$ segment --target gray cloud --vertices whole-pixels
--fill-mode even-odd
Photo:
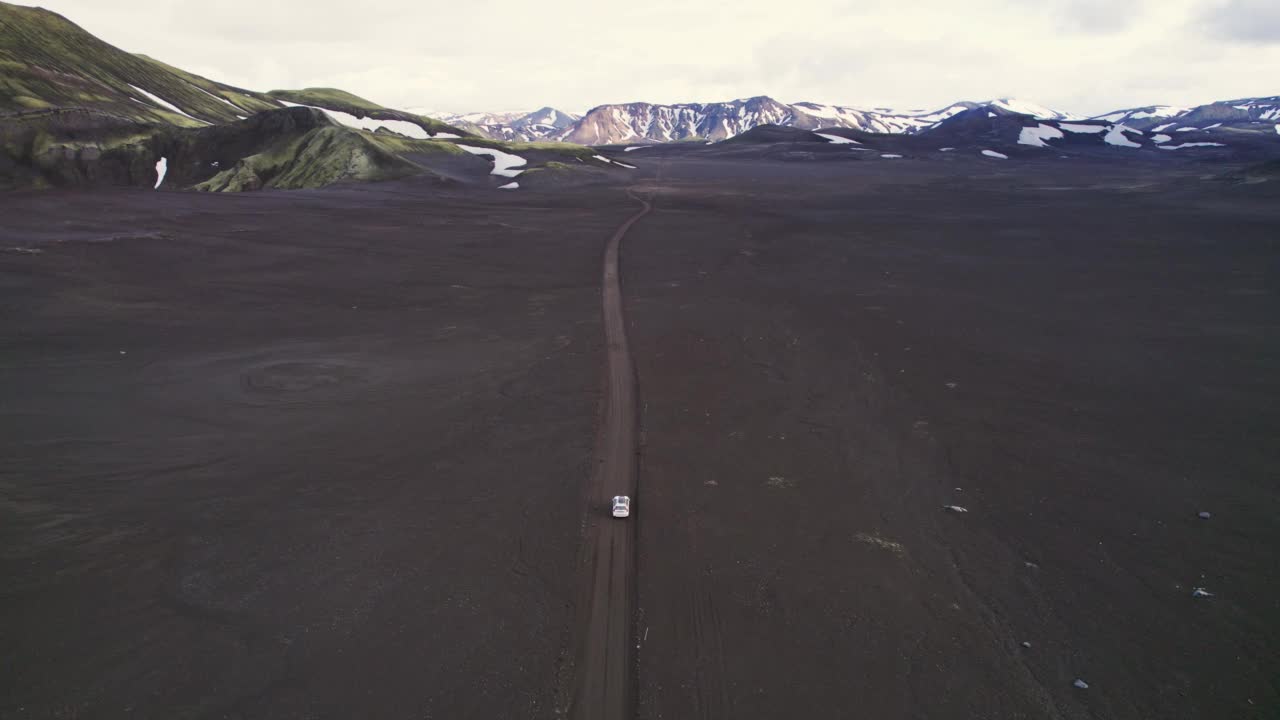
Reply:
[[[1260,44],[1273,44],[1280,43],[1280,0],[1230,0],[1205,11],[1199,19],[1211,35],[1220,39]]]
[[[1090,33],[1114,33],[1127,29],[1140,18],[1145,4],[1136,0],[1121,3],[1114,0],[1054,0],[1046,4],[1062,24],[1073,30]]]

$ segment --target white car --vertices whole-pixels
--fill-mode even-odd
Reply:
[[[630,516],[630,510],[631,500],[629,496],[615,496],[612,501],[612,515],[617,518],[625,518]]]

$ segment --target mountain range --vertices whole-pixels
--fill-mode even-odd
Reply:
[[[716,145],[726,145],[742,142],[764,142],[779,145],[778,152],[833,144],[866,157],[954,157],[975,156],[989,160],[1034,159],[1080,156],[1112,159],[1174,157],[1193,157],[1200,160],[1265,158],[1280,154],[1280,123],[1272,122],[1280,112],[1280,98],[1255,98],[1163,112],[1157,118],[1141,111],[1118,111],[1126,116],[1077,119],[1040,118],[988,104],[964,110],[920,132],[895,134],[873,133],[847,128],[827,128],[817,132],[781,127],[761,135],[760,127]]]
[[[1142,130],[1165,126],[1244,125],[1280,121],[1280,99],[1269,97],[1226,100],[1195,107],[1149,106],[1090,116],[1063,112],[1032,102],[1010,97],[981,102],[961,101],[933,111],[878,108],[867,109],[807,102],[787,104],[765,96],[714,103],[655,104],[642,102],[596,106],[580,116],[546,107],[530,113],[510,112],[498,113],[438,114],[439,119],[481,136],[504,140],[537,141],[561,141],[586,145],[641,144],[686,141],[720,141],[764,124],[805,129],[841,128],[887,134],[916,134],[936,127],[943,121],[965,111],[1008,112],[1043,120],[1064,121],[1103,121]]]
[[[433,117],[477,135],[496,140],[515,142],[555,141],[561,139],[583,116],[549,107],[543,107],[534,111],[508,111],[455,114],[434,112],[425,108],[410,108],[409,111],[424,116]]]
[[[531,112],[503,112],[454,115],[390,108],[335,88],[282,89],[263,92],[227,85],[107,44],[55,12],[0,2],[0,187],[35,187],[100,183],[158,186],[157,173],[172,186],[213,190],[314,187],[333,183],[431,175],[442,181],[478,181],[493,163],[491,185],[518,186],[498,163],[524,161],[529,175],[616,171],[629,167],[591,151],[588,146],[717,143],[746,136],[750,144],[771,138],[780,143],[834,143],[850,151],[883,150],[885,155],[947,151],[1022,153],[1030,148],[1115,154],[1116,150],[1179,149],[1199,154],[1268,153],[1280,146],[1280,97],[1245,98],[1192,107],[1147,106],[1085,118],[1015,98],[957,102],[936,110],[871,109],[803,102],[787,104],[766,96],[711,103],[658,104],[641,102],[597,106],[580,115],[547,106]]]
[[[766,96],[713,103],[689,103],[668,105],[639,102],[596,106],[581,116],[546,107],[527,114],[517,112],[454,114],[438,114],[441,120],[490,138],[530,141],[552,140],[591,145],[688,141],[719,141],[761,125],[776,125],[809,129],[839,127],[882,133],[913,133],[927,128],[959,112],[988,105],[999,108],[1055,119],[1069,119],[1073,116],[1021,100],[1001,99],[984,103],[958,102],[935,111],[917,110],[902,111],[884,108],[865,109],[808,102],[786,104]],[[559,122],[547,122],[548,117],[556,118]]]

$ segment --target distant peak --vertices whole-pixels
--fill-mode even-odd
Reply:
[[[1060,119],[1070,119],[1075,116],[1052,109],[1037,102],[1017,98],[1005,97],[989,101],[985,104],[1015,113],[1033,116],[1037,118]]]

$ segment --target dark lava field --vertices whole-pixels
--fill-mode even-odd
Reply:
[[[622,302],[637,377],[638,469],[635,511],[634,716],[646,720],[700,718],[1275,718],[1280,709],[1280,182],[1240,182],[1224,164],[1086,159],[995,162],[977,158],[837,162],[740,147],[724,154],[675,145],[626,153],[636,171],[511,191],[414,179],[318,190],[219,195],[135,190],[16,192],[0,199],[0,718],[559,718],[567,714],[581,542],[589,524],[613,521],[586,499],[605,383],[600,270],[606,242],[645,197],[653,206],[621,243]]]

